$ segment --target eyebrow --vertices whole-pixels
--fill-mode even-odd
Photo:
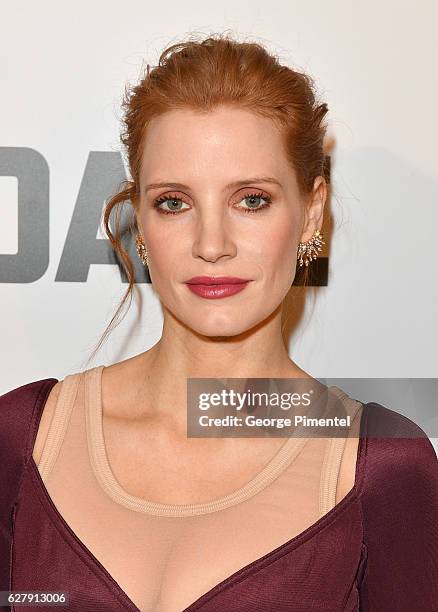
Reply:
[[[229,183],[224,189],[224,191],[233,188],[241,187],[247,185],[254,183],[269,183],[279,185],[282,189],[282,185],[275,177],[253,177]],[[175,182],[157,182],[146,185],[145,192],[154,189],[162,188],[166,188],[190,191],[190,187],[184,184]]]

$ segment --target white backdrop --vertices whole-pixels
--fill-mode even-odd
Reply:
[[[304,313],[290,343],[290,354],[299,365],[315,377],[437,377],[437,316],[438,292],[436,280],[438,207],[437,129],[438,90],[436,28],[438,5],[433,2],[335,0],[328,2],[238,0],[216,3],[187,0],[183,3],[149,3],[132,0],[58,2],[51,1],[18,2],[2,1],[0,28],[1,78],[0,145],[6,160],[16,148],[34,149],[46,160],[49,174],[49,265],[42,276],[32,282],[22,282],[23,271],[0,285],[1,318],[0,393],[34,380],[52,376],[59,379],[80,369],[109,321],[126,287],[115,265],[90,265],[87,281],[55,281],[90,153],[119,151],[120,103],[125,83],[135,81],[146,62],[156,64],[160,50],[194,31],[205,35],[228,29],[239,37],[259,40],[291,66],[308,71],[316,80],[320,93],[329,105],[329,135],[336,142],[332,158],[333,195],[327,211],[332,215],[329,285],[309,292]],[[162,319],[160,305],[149,284],[141,284],[142,309],[134,305],[91,365],[108,365],[147,349],[160,338]],[[12,176],[0,176],[0,254],[17,254],[18,180]],[[28,181],[38,181],[40,169],[35,165]]]

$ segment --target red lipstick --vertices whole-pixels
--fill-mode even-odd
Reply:
[[[188,280],[186,283],[189,289],[198,296],[210,299],[215,299],[227,297],[238,293],[244,289],[250,281],[250,279],[244,279],[237,277],[233,277],[223,276],[219,277],[207,276],[195,276]]]

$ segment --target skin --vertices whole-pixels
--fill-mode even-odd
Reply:
[[[179,381],[185,386],[187,376],[212,377],[300,376],[311,377],[290,359],[281,334],[281,312],[283,300],[289,290],[295,275],[298,241],[310,239],[316,229],[321,229],[327,186],[322,176],[316,179],[313,193],[304,201],[299,192],[295,173],[287,162],[280,134],[270,120],[240,109],[223,107],[205,115],[188,110],[173,111],[155,119],[148,129],[140,177],[140,200],[135,204],[138,226],[148,250],[150,280],[162,303],[164,319],[162,338],[153,349],[154,365],[160,372],[160,395]],[[188,290],[184,281],[197,274],[229,275],[252,279],[243,292],[231,297],[214,301],[200,298]],[[252,192],[262,192],[273,199],[271,207],[255,213],[245,213],[243,208],[248,208],[247,197]],[[163,196],[182,198],[178,215],[164,215],[153,206],[154,199]],[[282,186],[252,182],[246,187],[226,188],[229,183],[247,178],[273,176]],[[163,181],[184,183],[188,189],[155,188],[146,192],[147,185]],[[174,412],[172,406],[164,404],[153,409],[159,411]],[[169,200],[159,207],[169,211]]]
[[[162,336],[152,348],[131,358],[104,368],[102,382],[105,436],[111,465],[122,486],[133,494],[165,503],[195,503],[224,495],[241,486],[264,465],[284,442],[282,438],[186,438],[186,381],[188,377],[235,378],[245,377],[313,378],[290,359],[281,331],[283,301],[295,277],[298,242],[309,240],[322,225],[327,186],[323,177],[316,177],[312,192],[304,196],[300,193],[295,172],[287,161],[280,134],[271,120],[238,108],[220,107],[205,115],[186,109],[173,111],[154,119],[149,127],[144,147],[140,177],[140,198],[134,204],[139,230],[147,247],[152,285],[162,304],[164,318]],[[224,299],[208,300],[194,295],[183,283],[193,276],[203,274],[236,276],[252,280],[242,292]],[[337,496],[338,502],[352,486],[357,439],[347,444]],[[262,208],[266,195],[273,199],[271,206],[254,213],[245,213],[252,192],[262,197],[255,205]],[[159,207],[170,211],[171,199],[178,198],[179,214],[167,215],[154,208],[154,202],[160,195],[170,198]],[[251,177],[274,177],[281,185],[251,181],[247,186],[227,187],[230,183]],[[147,190],[147,185],[158,182],[183,183],[185,188],[158,187]],[[48,421],[56,398],[56,385],[46,411],[42,423]],[[155,476],[149,468],[158,455],[161,468]],[[234,476],[236,461],[240,466],[239,475]],[[146,490],[143,474],[148,474]]]
[[[164,326],[160,349],[175,356],[175,348],[181,358],[182,373],[200,369],[208,375],[214,376],[265,371],[268,350],[274,370],[292,368],[297,375],[304,373],[288,358],[280,332],[281,304],[295,277],[297,242],[309,239],[315,230],[321,228],[327,189],[323,177],[316,178],[314,192],[306,203],[300,195],[295,174],[286,160],[280,135],[270,120],[240,109],[222,108],[205,116],[188,110],[175,111],[155,119],[148,131],[140,179],[141,194],[136,213],[138,225],[148,249],[151,279],[164,307]],[[253,280],[244,291],[231,298],[213,301],[200,298],[187,290],[184,281],[197,274],[229,275]],[[162,194],[183,199],[178,215],[165,215],[153,208],[153,200]],[[260,212],[247,214],[248,204],[243,199],[253,192],[262,191],[274,199],[271,207],[263,210],[259,201]],[[246,187],[225,187],[230,183],[247,177],[275,177],[283,187],[253,181]],[[183,182],[189,189],[172,191],[168,188],[157,188],[146,191],[147,185],[160,181]],[[169,210],[168,202],[160,205],[160,210]],[[230,355],[235,356],[238,363],[232,363]]]

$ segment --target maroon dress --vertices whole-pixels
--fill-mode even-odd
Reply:
[[[355,485],[343,499],[309,528],[260,558],[237,571],[196,600],[183,612],[323,612],[438,612],[438,465],[434,448],[423,430],[411,420],[381,405],[371,402],[364,405],[357,458]],[[65,591],[69,593],[69,609],[78,612],[139,612],[137,608],[120,586],[66,523],[48,494],[32,456],[39,423],[48,394],[58,379],[48,378],[24,385],[0,396],[0,591]],[[1,609],[26,610],[32,609],[15,604]],[[38,606],[38,610],[55,610],[53,606]]]

